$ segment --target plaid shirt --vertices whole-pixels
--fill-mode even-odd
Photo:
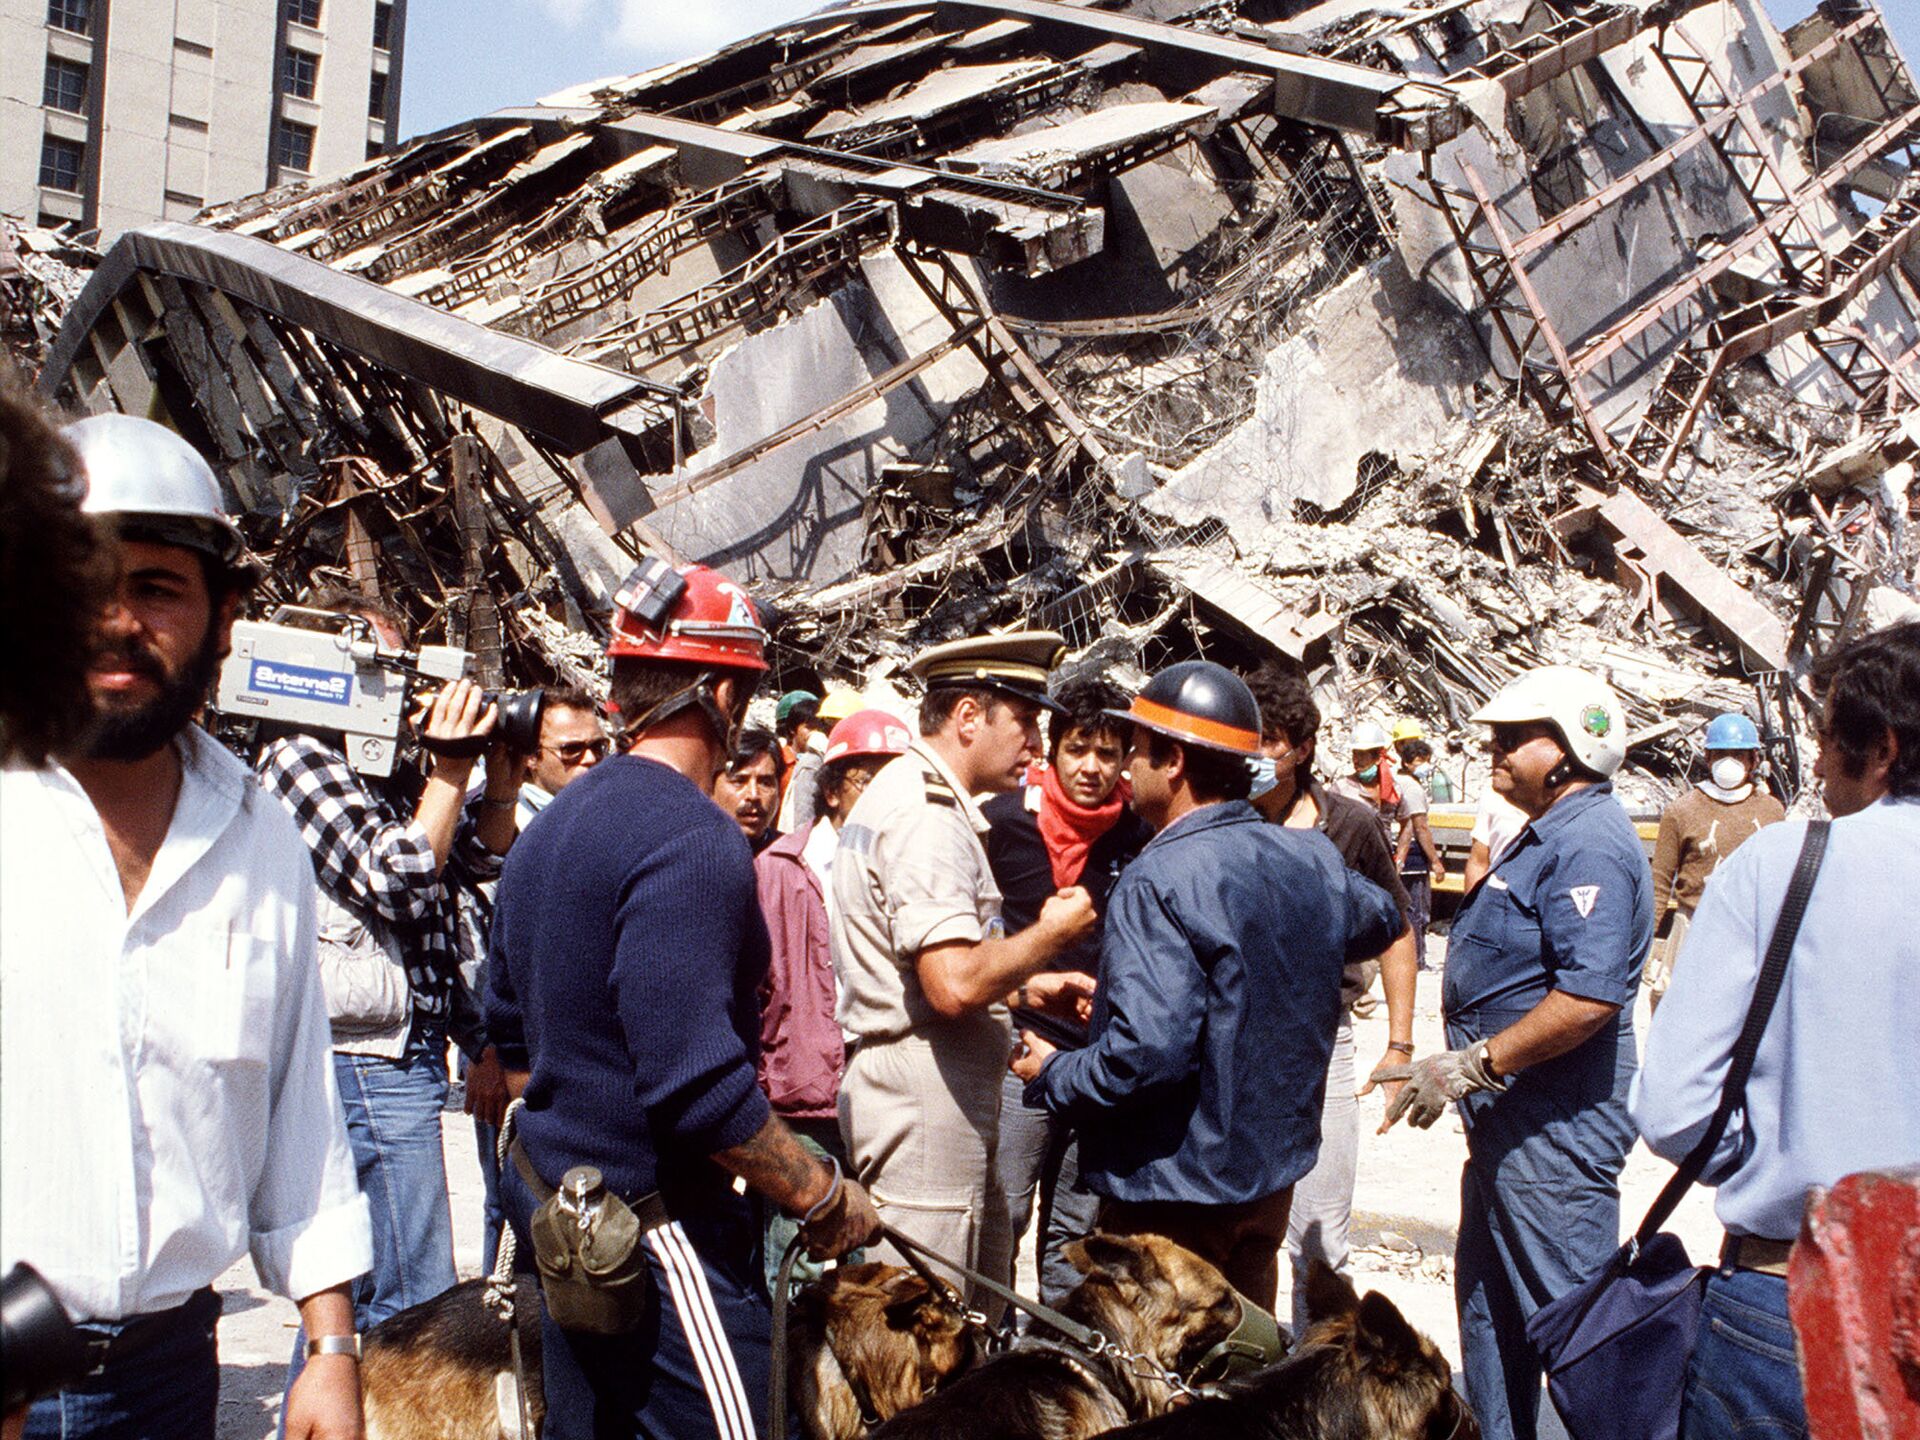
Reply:
[[[388,797],[367,787],[339,750],[307,734],[271,741],[256,766],[261,784],[290,810],[312,857],[318,883],[341,904],[376,917],[399,938],[412,994],[415,1024],[442,1022],[461,1049],[476,1059],[488,1044],[473,995],[463,978],[452,879],[486,880],[498,876],[501,859],[477,840],[470,811],[462,817],[445,877],[439,872],[428,833]]]

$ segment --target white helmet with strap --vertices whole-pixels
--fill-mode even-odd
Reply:
[[[202,455],[176,432],[153,421],[117,413],[89,416],[65,427],[62,433],[79,455],[89,486],[81,509],[88,514],[115,518],[124,535],[199,549],[231,567],[239,562],[247,549],[243,534],[225,512],[217,479]]]
[[[1557,731],[1570,760],[1584,772],[1602,779],[1611,777],[1620,767],[1626,752],[1625,711],[1612,688],[1595,675],[1573,666],[1551,665],[1534,670],[1511,682],[1470,717],[1473,723],[1492,725],[1535,722],[1549,723]]]

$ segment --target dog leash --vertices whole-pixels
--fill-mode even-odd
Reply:
[[[786,1419],[789,1378],[787,1374],[788,1314],[793,1273],[803,1241],[797,1230],[787,1244],[778,1266],[772,1299],[773,1305],[772,1331],[770,1339],[770,1372],[767,1434],[775,1440],[784,1440],[788,1433]]]
[[[494,1270],[483,1293],[483,1304],[495,1311],[508,1327],[510,1352],[516,1395],[519,1440],[535,1440],[516,1309],[517,1284],[514,1273],[517,1239],[513,1225],[506,1225],[501,1228]],[[517,1115],[525,1100],[516,1098],[508,1106],[503,1116],[496,1144],[496,1163],[504,1169],[513,1140]]]
[[[1028,1300],[1003,1283],[952,1260],[882,1222],[881,1234],[905,1255],[911,1265],[932,1283],[939,1280],[924,1262],[931,1262],[950,1270],[1044,1324],[1093,1357],[1119,1362],[1136,1379],[1158,1380],[1175,1393],[1191,1400],[1205,1393],[1145,1353],[1128,1350],[1099,1331],[1074,1320],[1040,1302]]]

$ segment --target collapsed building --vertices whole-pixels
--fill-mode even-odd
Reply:
[[[214,455],[270,571],[269,597],[291,597],[318,575],[382,586],[497,681],[589,676],[617,582],[642,552],[722,566],[774,606],[779,678],[881,682],[919,644],[1021,622],[1061,628],[1081,662],[1133,677],[1194,653],[1242,664],[1279,654],[1306,666],[1335,721],[1404,713],[1458,739],[1474,706],[1525,666],[1559,659],[1605,672],[1628,701],[1642,799],[1684,772],[1706,715],[1741,708],[1763,721],[1785,789],[1799,788],[1797,687],[1836,638],[1914,607],[1914,454],[1920,447],[1920,93],[1872,0],[1831,0],[1782,33],[1755,0],[1323,0],[865,0],[770,29],[702,58],[589,85],[421,138],[354,171],[127,233],[100,262],[44,358],[42,389],[73,407],[159,416]]]

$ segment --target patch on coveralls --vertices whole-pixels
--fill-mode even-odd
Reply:
[[[1590,917],[1600,893],[1600,887],[1596,885],[1573,886],[1568,893],[1577,911],[1583,919]]]

